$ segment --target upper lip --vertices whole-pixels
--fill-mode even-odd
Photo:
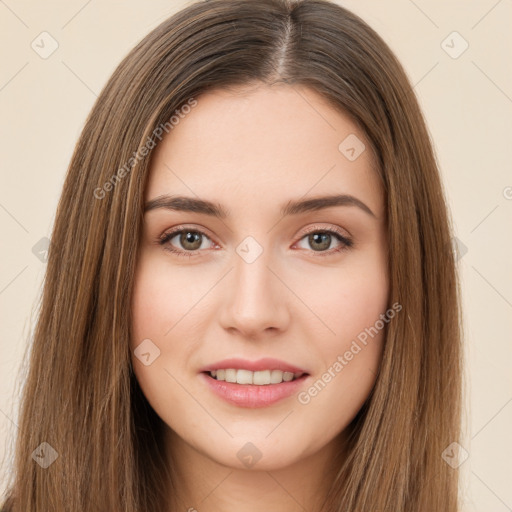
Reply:
[[[273,370],[280,370],[284,372],[297,373],[305,374],[307,372],[303,369],[280,360],[272,358],[264,358],[254,361],[237,358],[230,358],[207,365],[200,370],[202,372],[207,372],[220,369],[244,369],[252,371]]]

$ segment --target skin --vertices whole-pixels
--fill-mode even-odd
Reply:
[[[379,331],[307,405],[299,402],[296,394],[268,407],[252,409],[231,404],[214,394],[198,375],[203,366],[232,356],[252,360],[272,356],[304,369],[310,374],[301,390],[307,390],[348,350],[358,334],[374,324],[388,308],[389,276],[383,189],[364,133],[346,116],[337,112],[310,88],[280,85],[212,91],[198,98],[198,105],[161,141],[153,154],[145,201],[167,194],[197,197],[223,205],[230,215],[222,220],[200,213],[154,209],[146,212],[138,258],[132,306],[133,324],[131,346],[134,371],[147,400],[168,427],[164,450],[177,469],[176,506],[181,510],[216,511],[315,510],[328,488],[333,471],[330,463],[335,452],[343,451],[346,429],[366,400],[374,384],[381,357],[385,331]],[[352,194],[370,208],[374,216],[351,204],[282,217],[278,211],[288,200],[336,194]],[[317,246],[307,237],[310,226],[319,231],[336,228],[354,244],[342,252],[332,252],[343,244],[333,236]],[[177,235],[163,247],[157,242],[160,237],[179,225],[205,233],[195,245]],[[252,236],[264,250],[250,265],[235,250],[247,236]],[[337,147],[350,134],[355,134],[367,148],[352,162]],[[145,338],[159,348],[161,354],[146,367],[133,352]],[[249,468],[236,455],[249,441],[259,450],[262,459]],[[190,258],[177,256],[164,248],[171,246],[179,250],[197,253]]]

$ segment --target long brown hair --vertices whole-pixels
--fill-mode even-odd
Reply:
[[[131,330],[130,302],[142,219],[144,191],[155,134],[163,125],[170,132],[172,115],[213,88],[280,82],[309,86],[359,125],[372,145],[386,197],[389,247],[390,303],[402,304],[402,312],[389,324],[380,369],[373,391],[352,424],[348,456],[340,460],[333,454],[337,466],[324,511],[457,512],[458,474],[442,457],[443,449],[459,439],[461,404],[461,332],[459,288],[451,242],[451,228],[432,145],[418,103],[403,68],[384,41],[359,17],[328,0],[211,0],[194,3],[159,25],[128,54],[109,80],[90,113],[71,160],[55,219],[39,315],[32,342],[29,370],[21,399],[14,469],[5,508],[8,512],[89,511],[168,511],[172,468],[161,452],[163,425],[142,394],[133,373],[128,342]],[[43,443],[48,455],[54,449],[58,458],[45,469],[30,455]]]

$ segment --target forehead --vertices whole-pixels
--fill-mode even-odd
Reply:
[[[145,200],[164,194],[192,194],[220,201],[228,196],[230,202],[238,200],[247,206],[254,206],[256,200],[275,201],[281,204],[284,197],[299,197],[309,193],[314,194],[339,192],[365,196],[377,211],[382,207],[381,187],[368,142],[364,134],[350,118],[332,107],[318,94],[309,88],[284,85],[210,91],[197,98],[197,105],[174,126],[158,145],[153,154]],[[355,152],[346,153],[353,146]]]

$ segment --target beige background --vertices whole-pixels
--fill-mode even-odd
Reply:
[[[464,446],[470,457],[462,464],[463,478],[461,485],[465,512],[503,512],[512,510],[512,439],[512,389],[510,333],[512,329],[512,244],[511,240],[512,200],[511,145],[512,109],[511,34],[512,4],[511,0],[446,1],[408,0],[345,0],[338,2],[361,16],[385,39],[403,63],[422,105],[435,145],[444,180],[461,252],[460,267],[463,286],[468,370],[467,434]],[[180,0],[156,0],[146,1],[82,0],[37,2],[30,0],[0,0],[0,35],[1,43],[0,92],[1,126],[0,225],[2,242],[0,280],[0,457],[3,464],[0,479],[0,493],[10,462],[10,451],[16,430],[19,384],[18,373],[31,327],[31,318],[46,266],[31,250],[43,237],[49,237],[67,165],[84,121],[96,97],[119,61],[142,37],[164,19],[188,3]],[[30,47],[33,40],[41,46],[39,34],[46,30],[58,43],[58,49],[45,60]],[[448,54],[462,50],[465,40],[470,46],[456,59]],[[46,50],[52,41],[44,36]],[[456,30],[464,40],[450,34]]]

